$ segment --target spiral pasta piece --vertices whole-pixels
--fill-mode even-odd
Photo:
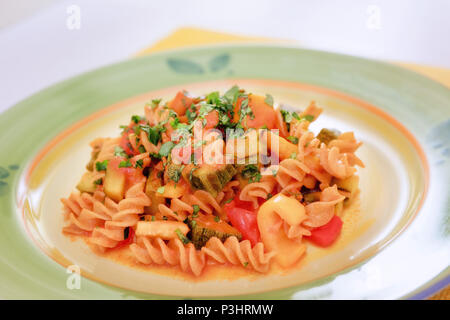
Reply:
[[[316,201],[305,206],[306,214],[308,218],[303,224],[309,227],[318,227],[324,225],[330,221],[335,213],[335,205],[344,200],[346,197],[339,193],[336,185],[332,186],[334,187],[329,187],[323,190],[320,197],[320,201]]]
[[[283,189],[296,182],[302,182],[304,179],[306,174],[310,173],[310,169],[306,165],[300,161],[296,159],[285,159],[280,162],[278,166],[271,166],[276,168],[276,176],[275,178],[278,183]]]
[[[197,251],[192,243],[185,245],[178,239],[169,240],[168,243],[159,238],[153,239],[143,237],[138,239],[138,243],[142,243],[141,245],[135,244],[130,245],[130,250],[139,262],[143,264],[160,264],[158,265],[168,264],[173,266],[177,265],[185,272],[191,272],[197,276],[201,274],[206,264],[205,255],[202,251]]]
[[[320,149],[320,163],[326,172],[327,172],[333,176],[340,179],[344,179],[352,175],[356,172],[355,168],[349,165],[346,153],[342,155],[337,147],[333,147],[329,150],[323,142]]]
[[[266,253],[264,251],[264,245],[259,242],[252,248],[249,240],[240,241],[234,236],[227,238],[223,244],[217,237],[211,238],[201,250],[208,258],[212,259],[216,262],[221,264],[228,263],[235,265],[239,265],[244,267],[248,267],[258,272],[266,273],[269,269],[271,260],[275,254],[274,252]]]
[[[131,187],[127,192],[124,199],[119,202],[116,208],[117,210],[112,214],[111,218],[106,221],[103,228],[95,228],[90,239],[92,243],[97,245],[102,248],[111,248],[116,246],[118,242],[124,240],[124,229],[128,227],[134,227],[139,220],[139,214],[144,213],[144,207],[151,204],[150,200],[143,191],[144,183],[140,183]]]
[[[240,200],[253,202],[254,209],[258,207],[258,198],[267,199],[269,194],[271,193],[275,186],[276,182],[275,178],[271,176],[264,176],[260,182],[256,182],[248,184],[241,190],[240,196]]]
[[[209,259],[219,264],[231,264],[249,268],[259,272],[267,272],[270,266],[270,262],[275,253],[265,253],[263,244],[259,243],[252,248],[250,242],[246,240],[240,242],[236,237],[232,236],[223,243],[216,237],[211,238],[201,250],[196,250],[192,243],[184,244],[178,239],[173,239],[166,242],[159,238],[152,239],[145,237],[140,237],[137,244],[130,245],[130,248],[137,261],[143,264],[156,264],[160,265],[167,264],[173,266],[178,265],[182,271],[191,272],[197,276],[201,274],[208,260]]]
[[[79,235],[91,232],[94,228],[103,224],[103,221],[109,219],[106,213],[98,209],[98,207],[103,205],[104,195],[101,191],[97,191],[92,195],[88,193],[83,193],[73,192],[67,199],[65,198],[61,199],[63,207],[65,219],[69,223],[63,228],[63,232],[73,234],[77,234]]]

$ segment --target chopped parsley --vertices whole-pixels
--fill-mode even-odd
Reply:
[[[121,168],[127,168],[132,167],[132,162],[131,164],[130,160],[125,160],[120,162],[118,167]]]
[[[234,200],[234,198],[229,198],[231,199],[227,199],[224,203],[225,204],[227,204]]]
[[[107,169],[108,161],[109,160],[105,160],[101,162],[96,162],[96,170],[99,171],[105,171]]]
[[[245,267],[247,267],[249,263],[248,262],[244,262],[243,265]]]
[[[191,241],[178,229],[176,229],[175,232],[180,240],[181,240],[183,244],[187,244]]]
[[[287,139],[294,144],[298,144],[299,140],[297,137],[292,136],[288,136]]]
[[[157,145],[161,139],[161,133],[165,131],[167,129],[159,125],[157,126],[152,127],[148,125],[140,125],[140,129],[146,132],[149,140],[152,144]]]
[[[97,185],[101,185],[103,180],[102,179],[102,178],[99,179],[94,181],[94,184]]]
[[[262,177],[262,176],[257,166],[253,164],[249,164],[251,165],[246,165],[242,171],[242,175],[250,181],[248,182],[259,182]]]
[[[152,101],[151,99],[150,107],[151,105],[152,109],[154,109],[159,106],[159,105],[161,101],[161,99],[153,99]]]
[[[299,119],[301,120],[305,120],[311,122],[314,120],[314,116],[312,115],[306,115],[304,116],[303,116]]]
[[[221,219],[217,216],[215,216],[214,219],[215,222],[219,222],[220,220]]]
[[[233,104],[237,101],[240,91],[239,87],[235,85],[227,91],[224,95],[224,98],[229,102]]]
[[[173,127],[171,128],[177,129],[177,128],[180,123],[180,121],[178,117],[175,118],[175,119],[170,122],[170,125]]]
[[[264,102],[268,105],[273,106],[274,102],[274,101],[273,97],[269,94],[266,94],[266,96]]]
[[[118,157],[127,157],[127,155],[123,148],[119,147],[121,146],[116,146],[114,150],[114,155]]]
[[[169,142],[164,143],[161,147],[159,151],[159,155],[162,157],[167,157],[170,153],[172,149],[175,145],[175,143],[171,141],[167,141]]]
[[[158,193],[163,194],[165,190],[165,187],[163,186],[159,187],[158,186],[157,191]]]
[[[146,153],[146,150],[144,146],[142,145],[140,145],[138,149],[138,150],[142,155],[142,153]]]
[[[284,122],[288,123],[288,124],[292,122],[293,119],[300,120],[300,118],[298,114],[296,112],[292,111],[292,112],[284,110],[280,110],[281,113],[283,117]]]
[[[137,115],[133,115],[131,118],[132,121],[136,124],[138,124],[143,118]]]
[[[290,156],[291,159],[296,159],[297,157],[297,153],[293,152]]]
[[[135,168],[143,168],[143,161],[144,160],[140,159],[138,160],[137,160],[135,164]]]
[[[198,205],[194,205],[192,206],[193,208],[193,217],[198,217],[198,213],[200,209]]]

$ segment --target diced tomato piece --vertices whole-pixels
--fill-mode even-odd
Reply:
[[[245,125],[245,121],[241,124],[247,128],[260,128],[265,126],[269,129],[273,129],[277,127],[277,116],[276,112],[273,107],[264,102],[265,98],[261,96],[253,95],[249,95],[249,106],[253,113],[254,117],[252,120],[250,116],[247,116],[246,123]],[[237,101],[234,110],[234,114],[233,121],[238,122],[240,118],[240,112],[241,104],[244,99],[241,96]]]
[[[227,216],[233,226],[240,231],[244,240],[249,240],[253,246],[260,241],[260,235],[257,223],[257,214],[253,211],[244,209],[236,206],[235,200],[234,200],[224,206],[224,209],[227,214]]]
[[[214,110],[210,112],[205,116],[206,124],[204,128],[206,130],[216,127],[219,122],[219,115],[217,111],[215,110]]]
[[[328,223],[320,227],[315,228],[311,232],[311,236],[305,237],[309,239],[309,240],[317,245],[324,247],[331,246],[329,245],[333,244],[338,237],[341,231],[343,223],[339,217],[335,215]]]
[[[249,106],[252,111],[254,115],[254,118],[247,117],[247,127],[252,128],[260,128],[266,125],[268,129],[273,129],[277,127],[277,116],[275,111],[272,106],[268,105],[265,101],[265,97],[256,95],[249,95]]]
[[[187,109],[192,105],[193,101],[193,99],[185,95],[185,92],[181,91],[179,91],[175,97],[174,99],[169,102],[168,107],[173,110],[179,115],[184,115]]]

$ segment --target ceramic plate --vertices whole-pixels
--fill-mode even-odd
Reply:
[[[449,283],[450,241],[450,89],[412,72],[392,65],[348,56],[293,48],[261,46],[224,46],[172,51],[134,59],[84,74],[51,87],[27,99],[0,115],[1,148],[0,173],[0,297],[5,298],[87,299],[170,298],[339,299],[353,298],[366,299],[423,298]],[[353,130],[364,144],[358,153],[367,166],[360,172],[360,210],[346,216],[341,238],[330,249],[311,248],[298,270],[286,274],[231,280],[189,281],[122,265],[94,254],[81,241],[71,241],[61,234],[62,219],[60,198],[67,196],[76,184],[89,157],[89,141],[98,136],[113,136],[119,133],[118,125],[128,122],[131,114],[142,113],[143,104],[153,98],[169,98],[182,88],[200,94],[213,90],[224,90],[236,84],[254,93],[271,93],[277,101],[303,109],[311,99],[324,108],[324,114],[311,127],[314,132],[323,127],[335,127],[342,131]],[[79,289],[67,285],[72,275],[67,267],[76,265],[80,268],[82,276]]]

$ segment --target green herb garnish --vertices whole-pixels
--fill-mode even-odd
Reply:
[[[259,170],[257,166],[253,164],[251,164],[245,166],[241,173],[245,178],[249,179],[249,182],[259,182],[262,177]]]
[[[192,206],[193,208],[193,217],[198,217],[198,213],[200,209],[198,205],[194,205]]]
[[[137,115],[133,115],[131,118],[132,121],[136,124],[138,124],[142,119],[143,118]]]
[[[157,191],[158,193],[163,194],[165,190],[165,187],[163,186],[159,187],[158,186]]]
[[[120,162],[118,167],[121,168],[127,168],[132,167],[132,163],[128,160],[124,160],[126,161],[122,161]]]
[[[116,146],[114,150],[114,155],[118,157],[127,157],[127,155],[123,148],[119,147],[121,146]]]
[[[109,160],[105,160],[101,162],[96,162],[96,170],[99,171],[105,171],[107,169],[108,161]]]
[[[161,147],[159,151],[159,155],[163,157],[167,157],[170,153],[172,149],[175,145],[175,143],[171,141],[167,141],[169,142],[164,143]]]
[[[187,244],[191,241],[178,229],[176,229],[175,232],[180,240],[181,240],[183,244]]]
[[[143,168],[143,161],[144,160],[140,159],[138,160],[137,160],[135,164],[135,168]]]
[[[271,106],[273,106],[274,102],[274,101],[273,97],[269,94],[266,94],[266,97],[264,101],[265,103]]]
[[[288,140],[294,144],[298,144],[299,140],[297,137],[292,136],[288,136],[287,139]]]

